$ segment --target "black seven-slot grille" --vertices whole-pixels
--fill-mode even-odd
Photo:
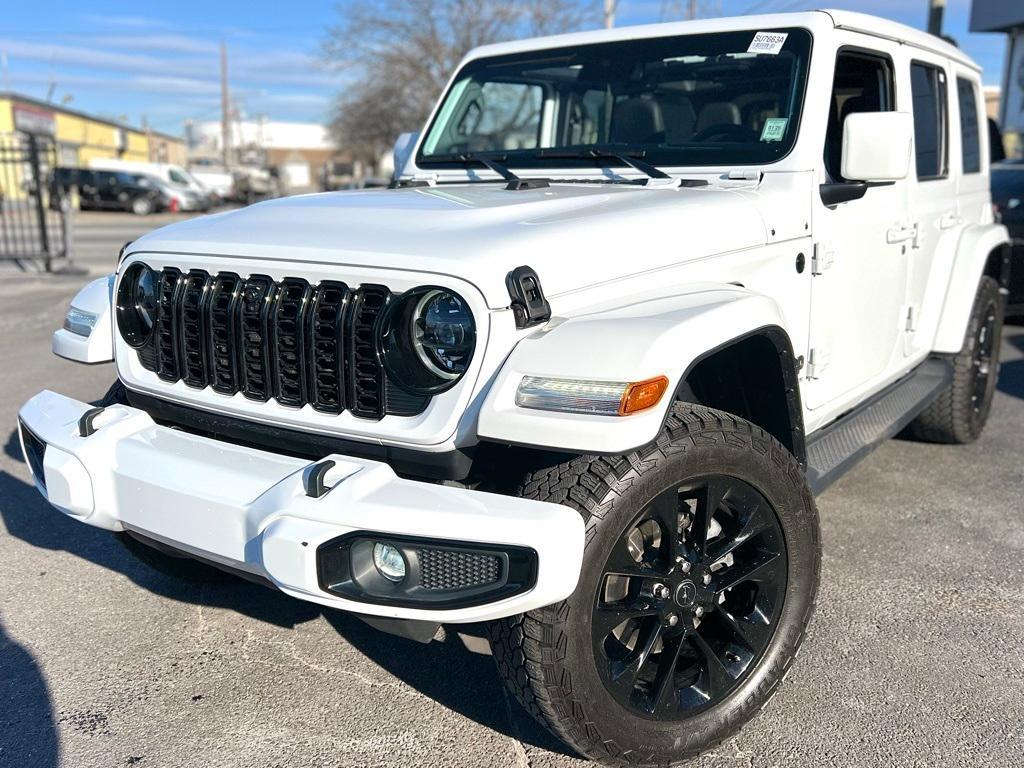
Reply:
[[[266,402],[272,397],[285,406],[300,407],[308,404],[320,412],[338,414],[347,409],[357,417],[378,419],[387,414],[413,416],[423,411],[430,398],[410,395],[389,382],[375,352],[375,324],[392,297],[386,286],[367,284],[354,289],[341,282],[325,281],[312,285],[300,278],[285,278],[278,283],[263,274],[243,278],[227,271],[211,276],[206,271],[166,268],[159,274],[157,315],[151,340],[138,351],[141,364],[167,383],[181,381],[196,389],[210,388],[227,396],[240,392],[248,399]]]

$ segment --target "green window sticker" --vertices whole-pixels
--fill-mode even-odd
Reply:
[[[788,123],[788,118],[769,118],[765,121],[760,138],[761,142],[779,142],[783,140]]]

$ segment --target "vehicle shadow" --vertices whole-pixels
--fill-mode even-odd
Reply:
[[[338,611],[324,611],[324,617],[349,643],[369,659],[424,695],[486,727],[524,743],[566,756],[579,757],[551,734],[519,706],[506,700],[504,687],[490,653],[472,652],[456,633],[467,635],[473,646],[486,647],[486,628],[482,625],[446,625],[444,641],[425,644],[380,632],[370,627],[353,615]]]
[[[41,549],[65,552],[126,576],[139,586],[163,597],[181,602],[234,609],[252,618],[289,629],[315,618],[321,613],[317,606],[288,598],[284,595],[240,579],[228,578],[200,589],[198,585],[155,571],[132,556],[111,533],[75,521],[52,508],[39,494],[31,483],[0,469],[0,517],[8,534]],[[23,463],[16,429],[8,439],[4,450],[7,455]]]
[[[12,766],[36,766],[40,768],[56,768],[60,761],[60,746],[55,725],[55,712],[47,684],[39,667],[31,653],[11,638],[0,623],[0,697],[0,701],[18,704],[0,707],[0,763]]]
[[[392,636],[369,627],[355,616],[294,599],[273,590],[237,578],[227,577],[221,581],[200,585],[157,572],[133,557],[111,533],[78,523],[49,506],[30,483],[0,469],[0,518],[9,534],[37,548],[68,553],[128,577],[141,588],[176,601],[237,611],[253,619],[290,629],[322,615],[339,634],[367,658],[428,697],[478,723],[517,740],[563,754],[573,754],[517,706],[509,706],[491,656],[470,652],[453,631],[444,642],[425,644]],[[23,463],[17,432],[13,431],[5,446],[5,454]],[[25,711],[45,721],[43,702],[26,702]],[[481,627],[459,627],[459,631],[474,633],[483,644]],[[0,694],[10,682],[10,674],[0,675]],[[8,665],[3,659],[8,647],[0,648],[0,670]],[[0,751],[0,765],[6,755]],[[36,764],[22,761],[16,765]]]

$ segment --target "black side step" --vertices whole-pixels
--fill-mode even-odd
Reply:
[[[946,359],[932,358],[923,363],[906,376],[834,422],[810,436],[807,445],[807,476],[809,485],[815,496],[823,491],[881,443],[897,434],[928,406],[952,381],[952,362]]]

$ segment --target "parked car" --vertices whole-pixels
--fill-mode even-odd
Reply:
[[[190,160],[189,173],[216,196],[215,203],[235,199],[234,178],[233,174],[221,165],[206,158]]]
[[[172,188],[184,188],[189,190],[196,199],[201,200],[203,205],[209,206],[213,204],[215,195],[209,189],[182,167],[174,164],[105,158],[97,158],[90,161],[90,168],[97,170],[108,170],[123,171],[134,174],[140,174],[160,179]]]
[[[496,664],[512,696],[578,753],[609,765],[666,765],[721,743],[764,706],[795,662],[818,597],[822,547],[815,496],[897,431],[937,443],[971,443],[986,425],[996,383],[1009,235],[993,218],[980,69],[963,51],[918,30],[861,14],[831,11],[755,16],[592,32],[479,47],[465,58],[422,135],[400,154],[394,188],[287,198],[157,230],[128,245],[114,274],[86,286],[73,301],[74,322],[53,337],[56,353],[84,363],[115,360],[119,378],[99,407],[46,390],[20,410],[20,436],[39,492],[76,520],[115,532],[141,558],[171,572],[203,562],[243,573],[297,598],[358,614],[377,627],[429,642],[441,623],[487,622]]]
[[[192,188],[170,183],[161,178],[147,174],[132,174],[140,186],[148,186],[158,190],[169,200],[167,210],[174,212],[205,212],[211,209],[211,196],[207,194],[198,194]]]
[[[324,163],[321,168],[319,175],[320,187],[322,191],[336,191],[351,188],[360,171],[360,164],[350,161],[342,161],[332,160]]]
[[[120,171],[101,171],[86,169],[59,167],[54,170],[51,179],[51,205],[59,204],[59,200],[73,191],[77,192],[80,210],[119,210],[130,211],[138,215],[144,215],[165,210],[171,205],[171,198],[152,185],[140,184],[135,175]]]
[[[1019,317],[1024,315],[1024,160],[1002,162],[992,166],[991,180],[993,204],[1001,222],[1006,226],[1012,239],[1012,243],[1009,290],[1006,313],[1010,316]]]

